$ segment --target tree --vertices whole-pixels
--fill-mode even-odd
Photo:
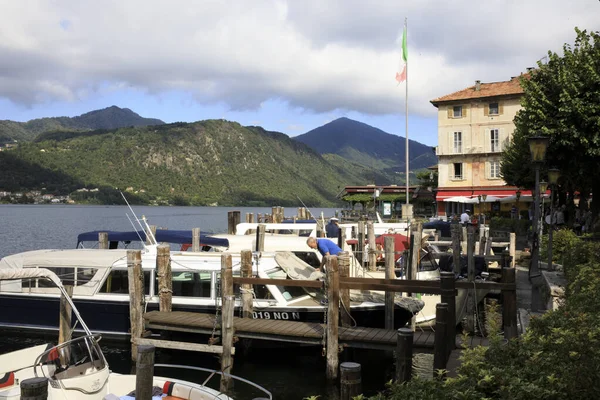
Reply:
[[[561,178],[559,182],[562,191],[573,193],[578,191],[585,196],[590,190],[597,195],[592,205],[592,213],[597,216],[600,209],[600,182],[595,173],[600,162],[600,33],[576,29],[577,36],[574,45],[564,44],[562,56],[548,51],[548,62],[544,64],[538,61],[538,69],[520,78],[523,89],[522,108],[515,117],[515,129],[513,140],[503,155],[502,174],[508,184],[530,188],[534,186],[534,175],[529,156],[527,141],[529,137],[541,135],[549,136],[550,142],[546,158],[546,162],[541,171],[542,180],[547,168],[554,167],[561,169]]]

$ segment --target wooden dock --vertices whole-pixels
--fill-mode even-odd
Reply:
[[[233,317],[233,324],[236,337],[303,344],[322,345],[326,328],[325,324],[306,322],[256,319]],[[210,335],[214,331],[216,336],[221,334],[221,326],[218,320],[215,325],[215,315],[189,312],[167,312],[154,311],[144,314],[145,328],[151,330],[184,332]],[[388,350],[395,350],[397,343],[397,330],[361,327],[339,327],[338,336],[340,346],[347,347]],[[434,349],[435,332],[431,331],[417,331],[414,336],[413,347]]]

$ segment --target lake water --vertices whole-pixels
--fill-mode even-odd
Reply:
[[[77,234],[87,231],[100,230],[133,230],[127,215],[133,219],[130,210],[124,206],[35,205],[0,205],[0,257],[28,250],[48,248],[75,248]],[[325,370],[325,359],[321,355],[321,347],[296,347],[267,348],[251,347],[246,355],[241,351],[235,357],[233,373],[258,384],[271,391],[276,399],[300,399],[313,395],[321,395],[320,399],[326,399]],[[138,217],[145,215],[150,224],[172,229],[190,229],[198,227],[204,232],[224,232],[227,228],[227,211],[240,210],[243,220],[246,213],[271,213],[271,208],[181,207],[162,207],[134,206],[134,211]],[[345,350],[340,357],[349,357],[363,365],[363,389],[368,395],[384,389],[384,385],[391,377],[393,366],[391,358],[378,351]],[[158,351],[157,362],[192,365],[208,368],[219,368],[218,358],[213,355],[188,352]],[[128,374],[131,369],[129,348],[125,345],[104,343],[103,347],[112,370]],[[18,337],[0,331],[0,352],[28,346],[43,339]],[[315,208],[310,211],[316,215],[332,216],[336,210]],[[197,376],[187,373],[179,376],[184,379],[199,381]],[[257,393],[239,393],[236,399],[251,398]],[[290,217],[296,214],[297,208],[285,209],[285,214]]]

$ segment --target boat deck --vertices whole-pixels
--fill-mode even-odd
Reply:
[[[318,323],[278,320],[255,319],[234,317],[233,324],[236,337],[318,345],[323,341],[324,324]],[[220,324],[215,322],[215,314],[210,314],[187,312],[168,312],[152,311],[144,314],[146,329],[152,330],[185,332],[203,334],[210,334],[215,330],[215,336],[221,336]],[[397,343],[397,331],[376,328],[356,327],[340,327],[338,333],[340,344],[346,347],[350,347],[393,350]],[[435,332],[428,330],[423,331],[418,328],[414,335],[413,346],[423,348],[434,348]]]

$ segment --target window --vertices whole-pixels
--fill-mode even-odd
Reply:
[[[499,152],[500,150],[499,134],[499,130],[497,129],[491,129],[490,132],[490,148],[491,152]]]
[[[489,178],[492,179],[496,179],[500,178],[500,162],[498,161],[491,161],[489,164]]]
[[[460,105],[458,106],[454,106],[453,109],[453,117],[456,118],[462,118],[462,106]]]
[[[453,179],[456,180],[462,180],[463,178],[463,176],[462,163],[453,163]]]
[[[497,102],[493,103],[489,103],[488,114],[491,115],[498,115],[499,113],[499,103]]]
[[[194,297],[200,297],[211,298],[211,283],[212,273],[208,271],[193,272],[189,271],[172,271],[172,284],[173,296]],[[158,278],[155,285],[158,289]]]
[[[112,270],[106,280],[103,284],[99,292],[101,293],[118,294],[129,294],[128,277],[128,270]],[[150,295],[150,271],[144,271],[144,291],[145,295]]]
[[[462,153],[462,132],[454,132],[453,135],[453,152],[456,153]]]
[[[86,267],[48,267],[48,269],[55,273],[62,281],[64,285],[80,286],[90,282],[98,269]],[[38,287],[56,287],[55,284],[46,279],[38,279]]]

